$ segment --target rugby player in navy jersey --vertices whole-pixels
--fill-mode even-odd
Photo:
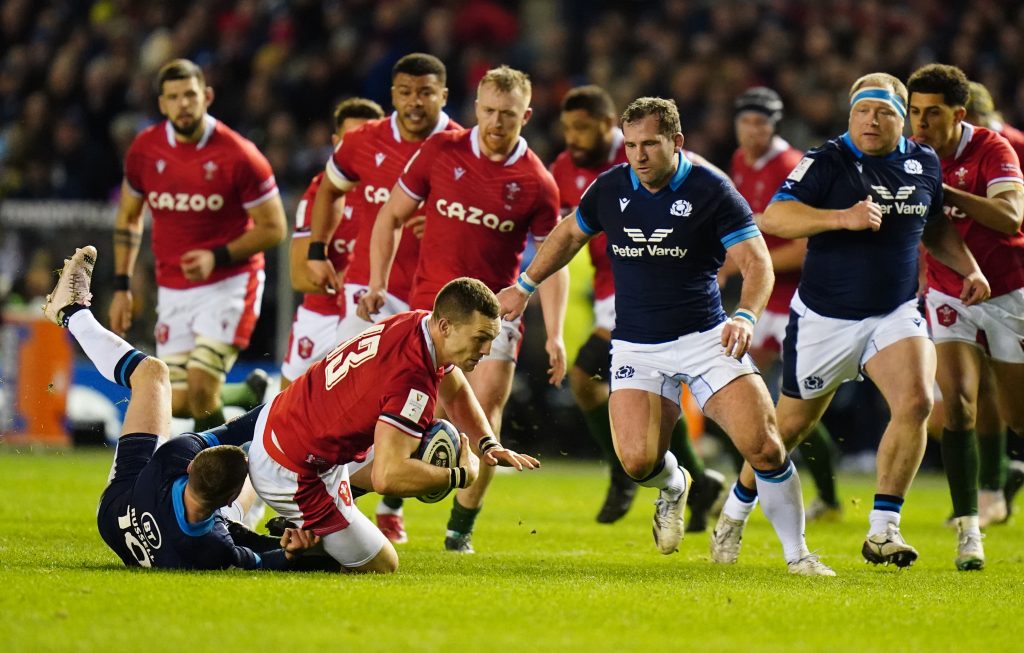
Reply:
[[[279,540],[262,536],[229,524],[218,510],[237,501],[247,478],[247,457],[239,446],[251,437],[251,429],[238,429],[230,425],[199,434],[185,434],[157,448],[158,440],[170,435],[171,387],[167,363],[146,355],[101,326],[89,310],[91,277],[96,258],[96,248],[86,245],[67,260],[57,284],[43,308],[46,318],[68,329],[104,377],[132,390],[108,485],[101,496],[97,517],[100,535],[128,567],[203,569],[239,568],[285,570],[299,567],[298,556],[318,544],[320,539],[310,531],[288,528]],[[324,561],[321,569],[341,568],[325,556],[316,556]]]
[[[932,408],[936,366],[935,350],[917,306],[918,246],[922,241],[932,256],[964,277],[959,298],[969,306],[986,300],[990,293],[989,283],[943,211],[942,174],[938,158],[933,149],[902,137],[907,108],[907,89],[899,79],[884,73],[872,73],[857,80],[850,89],[849,131],[808,152],[783,183],[758,222],[765,232],[787,238],[809,238],[803,275],[790,307],[790,319],[784,344],[782,394],[776,408],[780,431],[789,450],[796,446],[820,418],[840,384],[867,376],[877,385],[892,414],[877,451],[877,486],[862,555],[870,562],[910,566],[919,555],[900,533],[900,511],[925,449],[927,420]],[[750,469],[744,469],[727,501],[712,539],[712,557],[721,562],[733,562],[738,555],[742,531],[757,494]]]
[[[626,472],[642,486],[658,488],[653,532],[656,545],[665,555],[677,550],[684,533],[683,510],[692,480],[668,449],[672,429],[679,416],[680,383],[687,383],[704,412],[721,425],[756,471],[763,509],[778,533],[791,574],[834,576],[834,572],[808,550],[803,536],[804,517],[799,478],[779,438],[769,393],[747,353],[757,317],[764,309],[774,281],[770,257],[747,204],[726,179],[688,161],[682,154],[683,139],[678,111],[673,101],[657,98],[640,98],[629,104],[621,119],[628,162],[603,173],[583,195],[574,219],[564,220],[553,230],[526,271],[497,297],[507,320],[519,316],[539,283],[565,265],[596,233],[606,233],[615,287],[616,322],[612,337],[610,412],[615,449]],[[728,250],[744,276],[740,307],[731,318],[723,310],[716,277]]]

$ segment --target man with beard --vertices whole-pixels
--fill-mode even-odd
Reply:
[[[264,251],[275,247],[286,235],[285,214],[270,164],[251,142],[206,113],[215,95],[206,84],[201,69],[190,60],[176,59],[161,67],[157,80],[159,107],[166,120],[148,128],[137,136],[126,154],[125,175],[114,230],[115,266],[115,292],[110,309],[111,330],[122,334],[132,325],[131,275],[139,250],[143,228],[143,208],[148,205],[153,217],[152,246],[156,261],[158,291],[157,356],[169,366],[172,389],[172,411],[176,417],[194,417],[196,432],[224,423],[223,402],[250,408],[262,400],[262,393],[240,384],[222,398],[222,383],[241,350],[247,347],[259,313],[264,284]]]

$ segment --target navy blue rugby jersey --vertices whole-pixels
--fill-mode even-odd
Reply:
[[[150,437],[140,438],[129,436],[118,445],[136,446],[135,450],[119,453],[118,467],[140,468],[126,500],[119,502],[117,514],[104,519],[102,514],[98,525],[103,538],[127,566],[193,569],[222,569],[233,567],[248,569],[282,569],[288,566],[282,549],[260,555],[246,547],[236,546],[228,532],[226,519],[217,512],[203,522],[191,524],[186,521],[183,493],[187,479],[186,470],[189,464],[201,450],[222,443],[214,433],[187,434],[173,439],[153,451],[154,442]],[[132,483],[131,479],[119,479],[123,482]],[[241,444],[227,441],[222,444]]]
[[[654,194],[644,188],[628,164],[616,166],[599,176],[582,197],[576,213],[577,224],[587,234],[606,233],[615,289],[616,325],[613,334],[614,338],[636,343],[658,343],[672,341],[684,335],[712,328],[726,319],[716,278],[727,248],[746,239],[760,237],[749,206],[726,179],[701,166],[695,166],[677,153],[678,168],[667,186]]]
[[[832,318],[856,320],[888,313],[915,296],[918,285],[918,247],[925,224],[934,219],[944,219],[941,168],[936,154],[930,147],[902,138],[895,152],[881,157],[868,155],[860,151],[845,133],[820,147],[809,151],[773,196],[772,201],[795,200],[819,209],[846,209],[869,196],[883,209],[882,225],[879,231],[834,230],[811,236],[799,287],[800,297],[811,310]]]

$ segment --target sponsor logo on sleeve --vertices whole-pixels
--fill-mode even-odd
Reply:
[[[429,398],[426,392],[415,389],[411,389],[406,402],[400,412],[401,416],[413,422],[418,422],[423,414],[428,402]]]
[[[808,170],[813,164],[814,160],[808,157],[804,157],[792,170],[787,178],[789,180],[798,182],[801,181]]]

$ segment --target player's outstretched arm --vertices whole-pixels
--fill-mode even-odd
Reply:
[[[388,200],[379,211],[374,224],[370,244],[370,269],[369,290],[360,298],[357,314],[364,320],[373,322],[373,315],[380,311],[386,300],[386,289],[391,268],[398,249],[402,227],[412,217],[421,202],[410,196],[399,183],[393,187]],[[423,251],[421,256],[429,256],[429,252]]]
[[[456,368],[446,375],[439,386],[439,401],[448,416],[457,427],[471,436],[471,443],[485,464],[492,466],[498,465],[515,468],[519,471],[541,467],[539,462],[534,458],[505,448],[498,442],[484,413],[463,372]]]
[[[980,269],[974,257],[949,219],[943,216],[932,219],[926,223],[921,242],[935,258],[964,277],[960,299],[967,305],[979,304],[991,296],[991,288],[988,281]]]
[[[436,467],[412,456],[418,446],[419,440],[382,421],[378,421],[375,429],[374,440],[374,457],[371,469],[371,481],[374,491],[383,495],[399,497],[412,497],[451,487],[452,473],[448,468]],[[463,433],[461,446],[465,455],[460,457],[460,467],[464,472],[458,476],[462,481],[460,488],[473,484],[479,472],[479,459],[470,449],[468,440]]]
[[[722,334],[721,343],[727,355],[739,359],[748,351],[756,322],[764,310],[771,294],[775,279],[771,257],[764,240],[760,235],[737,243],[728,248],[728,255],[735,261],[743,280],[738,308],[726,324]]]
[[[123,336],[131,325],[133,300],[130,288],[130,279],[139,252],[144,228],[143,219],[144,202],[142,197],[137,195],[125,179],[122,184],[120,200],[115,218],[114,235],[114,258],[115,290],[109,311],[110,327],[112,331]]]
[[[329,243],[342,218],[341,213],[334,211],[337,200],[344,196],[345,191],[336,186],[329,175],[325,175],[315,196],[310,215],[310,238],[306,240],[307,252],[311,243]],[[323,259],[305,259],[305,275],[309,284],[318,288],[318,292],[329,292],[329,289],[338,290],[341,286],[341,282],[325,253]]]
[[[758,227],[765,233],[789,239],[804,238],[828,231],[839,230],[850,230],[857,231],[869,229],[877,232],[881,227],[882,217],[881,208],[868,197],[845,210],[819,209],[795,200],[780,200],[771,203],[762,214],[756,217]]]
[[[557,387],[564,379],[567,367],[567,357],[563,338],[565,317],[569,290],[569,272],[567,267],[561,267],[544,281],[538,288],[545,326],[546,336],[545,348],[549,357],[549,383]]]
[[[561,221],[549,234],[535,256],[527,270],[522,273],[517,284],[501,290],[497,295],[502,317],[511,320],[521,315],[530,297],[540,284],[559,269],[563,268],[592,237],[582,231],[573,218],[570,217]]]

